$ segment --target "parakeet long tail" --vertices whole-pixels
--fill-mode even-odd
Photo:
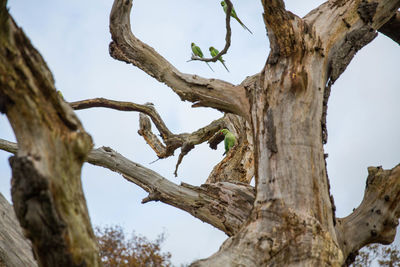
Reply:
[[[221,61],[221,62],[227,71],[230,72],[228,68],[226,66],[224,62],[225,61]]]
[[[252,34],[253,34],[251,30],[248,28],[246,28],[248,27],[243,24],[241,24],[243,28],[250,32]]]
[[[233,17],[236,19],[241,26],[252,34],[253,34],[251,30],[246,26],[245,25],[237,16]]]
[[[211,67],[207,61],[206,63],[210,69],[214,72],[214,71]]]

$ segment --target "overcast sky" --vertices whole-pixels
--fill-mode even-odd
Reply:
[[[191,132],[222,116],[220,112],[205,108],[191,109],[189,103],[183,103],[170,89],[131,65],[116,61],[108,55],[108,46],[110,39],[108,20],[113,0],[62,1],[58,0],[26,1],[9,0],[10,12],[46,60],[55,77],[57,90],[61,90],[67,102],[97,97],[101,97],[138,103],[152,102],[173,133]],[[337,216],[347,216],[362,200],[368,166],[380,166],[391,168],[400,163],[400,133],[399,120],[400,78],[398,67],[400,56],[400,45],[380,34],[375,40],[357,54],[345,72],[333,86],[328,109],[328,143],[325,148],[329,154],[328,163],[329,178],[337,209]],[[232,20],[232,44],[228,54],[224,56],[230,74],[219,63],[213,64],[214,73],[202,62],[186,62],[191,56],[190,43],[196,42],[207,56],[209,46],[223,49],[225,33],[224,16],[219,0],[188,1],[184,0],[134,0],[131,20],[133,30],[136,36],[153,47],[181,71],[187,73],[195,73],[202,76],[219,78],[235,84],[240,83],[245,77],[259,72],[264,65],[269,51],[269,47],[261,14],[261,1],[233,1],[239,17],[255,34],[250,34]],[[84,190],[92,223],[99,226],[119,224],[128,232],[134,231],[153,240],[165,230],[167,237],[163,249],[172,253],[173,264],[189,263],[195,259],[207,257],[217,250],[226,237],[223,233],[180,210],[161,203],[139,204],[146,195],[145,191],[109,170],[84,164],[82,176]],[[104,109],[76,111],[85,128],[91,135],[96,146],[110,146],[128,158],[158,172],[175,183],[185,182],[195,185],[203,184],[212,168],[222,159],[222,147],[216,151],[209,149],[207,145],[200,145],[183,159],[176,179],[173,174],[177,156],[148,165],[158,157],[138,134],[138,114]],[[8,162],[9,153],[0,151],[0,192],[10,200],[10,170]],[[301,17],[324,1],[293,1],[285,1],[288,9]],[[15,141],[14,136],[5,115],[0,115],[0,138]]]

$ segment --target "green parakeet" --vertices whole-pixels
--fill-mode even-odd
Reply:
[[[213,47],[211,46],[209,49],[211,56],[214,57],[218,55],[219,51]],[[228,72],[229,72],[228,68],[226,66],[222,57],[221,55],[218,59],[223,65]]]
[[[239,19],[232,5],[231,13],[231,17],[232,17],[237,20],[240,25],[245,29],[248,30],[252,35],[252,33],[249,28],[247,28],[243,22]],[[225,2],[226,1],[221,1],[221,6],[222,6],[225,13],[226,14],[228,6]]]
[[[191,43],[191,48],[193,52],[193,54],[201,58],[203,58],[203,53],[201,49],[194,43]],[[212,68],[211,67],[208,62],[205,62],[212,71],[214,72]]]
[[[232,133],[227,129],[223,129],[219,131],[220,133],[224,134],[224,138],[225,152],[223,155],[225,155],[229,150],[231,148],[235,145],[236,141],[236,138],[233,133]]]

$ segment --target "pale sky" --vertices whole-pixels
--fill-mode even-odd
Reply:
[[[195,109],[190,108],[191,103],[183,103],[169,88],[153,79],[137,68],[112,59],[107,52],[110,39],[108,20],[113,0],[62,1],[58,0],[26,1],[8,0],[10,12],[46,60],[56,80],[56,86],[68,101],[99,97],[138,103],[153,102],[166,124],[174,133],[191,132],[222,116],[220,112],[205,108]],[[367,167],[381,165],[385,168],[392,168],[400,162],[400,130],[399,123],[400,76],[398,70],[400,55],[400,46],[383,35],[379,35],[373,42],[359,52],[333,87],[328,108],[328,143],[325,148],[329,154],[328,163],[329,178],[337,209],[337,216],[345,217],[361,202],[367,175]],[[255,34],[250,34],[232,20],[232,46],[224,58],[231,72],[227,73],[220,63],[212,64],[214,74],[203,62],[186,62],[191,56],[190,43],[195,41],[208,56],[208,46],[223,49],[225,34],[224,15],[219,0],[188,1],[180,0],[134,0],[131,20],[134,34],[154,48],[182,72],[223,79],[234,84],[240,83],[245,77],[261,71],[269,51],[269,46],[261,14],[262,10],[260,1],[233,0],[236,11],[241,19]],[[182,211],[159,202],[155,203],[139,204],[147,193],[132,183],[126,182],[121,176],[106,169],[84,164],[82,176],[84,190],[92,223],[99,226],[119,224],[128,232],[133,231],[154,240],[160,232],[166,231],[167,238],[162,249],[172,252],[172,262],[177,265],[209,256],[217,250],[226,237],[222,232]],[[138,134],[138,113],[104,109],[91,109],[77,112],[86,130],[91,134],[96,147],[109,146],[131,160],[154,170],[175,183],[184,182],[195,185],[203,184],[212,168],[222,159],[223,148],[212,150],[205,144],[198,146],[185,157],[179,169],[177,179],[173,175],[177,156],[149,164],[158,157]],[[0,151],[0,191],[10,201],[10,168],[8,162],[9,153]],[[301,17],[324,1],[293,1],[285,1],[288,9]],[[0,138],[15,141],[5,115],[0,115]]]

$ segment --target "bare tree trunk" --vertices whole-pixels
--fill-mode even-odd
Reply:
[[[29,40],[9,15],[3,1],[0,6],[0,111],[6,114],[14,131],[19,147],[17,155],[10,158],[10,164],[12,168],[12,196],[15,212],[25,234],[32,242],[33,250],[40,266],[99,266],[100,262],[96,240],[90,222],[80,179],[81,167],[92,146],[91,137],[86,133],[69,105],[64,102],[55,90],[53,78],[40,54],[33,48]]]
[[[33,267],[38,266],[36,262],[33,255],[30,241],[26,239],[23,235],[22,230],[16,217],[14,211],[12,207],[4,197],[1,193],[0,195],[0,266],[10,267],[19,266],[26,266]]]
[[[386,233],[393,237],[392,231],[396,225],[385,219],[375,220],[375,228],[372,233],[380,238],[370,238],[370,227],[366,227],[367,236],[353,231],[362,222],[352,218],[360,215],[354,215],[344,221],[351,222],[342,229],[335,229],[334,205],[331,201],[324,157],[323,145],[326,141],[327,135],[325,125],[326,105],[332,83],[338,78],[357,51],[375,38],[377,29],[391,17],[391,13],[381,11],[385,8],[395,11],[399,6],[399,1],[382,1],[370,4],[358,1],[333,1],[325,3],[303,20],[286,11],[283,1],[262,1],[264,8],[264,17],[271,45],[271,52],[255,89],[249,92],[251,119],[253,131],[256,185],[256,197],[252,212],[248,220],[237,234],[225,241],[220,250],[208,259],[197,261],[191,266],[341,266],[350,255],[352,249],[357,250],[373,239],[377,242],[388,242],[390,238],[384,238]],[[346,235],[350,240],[338,242],[337,234],[342,238]],[[396,173],[393,179],[399,179]],[[366,208],[361,208],[362,212],[366,212]]]

